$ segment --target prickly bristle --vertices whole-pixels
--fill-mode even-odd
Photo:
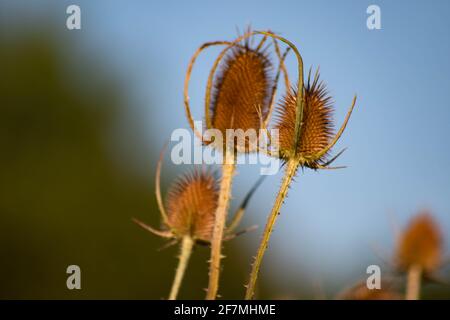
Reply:
[[[402,271],[406,271],[413,266],[418,266],[426,273],[431,273],[439,267],[442,257],[442,241],[441,232],[438,226],[429,213],[425,212],[414,217],[409,224],[406,229],[402,232],[400,236],[396,254],[396,260],[398,268]]]
[[[279,130],[279,144],[280,154],[282,158],[289,158],[297,148],[297,154],[305,158],[311,159],[309,165],[313,166],[316,163],[322,160],[326,155],[318,159],[314,159],[314,155],[322,150],[329,144],[333,134],[333,121],[332,117],[333,111],[331,98],[328,94],[325,84],[319,80],[317,76],[312,82],[309,77],[305,87],[305,101],[303,111],[303,123],[298,144],[294,148],[295,138],[296,113],[297,103],[297,89],[290,89],[287,94],[277,108],[278,114],[278,120],[275,128]]]
[[[214,82],[210,107],[212,122],[212,127],[221,131],[225,138],[226,129],[240,129],[244,130],[253,129],[258,130],[261,126],[261,119],[266,117],[269,109],[270,99],[273,85],[273,81],[270,74],[271,66],[270,60],[263,50],[251,48],[250,39],[244,44],[239,44],[232,48],[224,58]]]
[[[195,239],[208,242],[211,240],[218,197],[218,187],[217,180],[211,172],[195,171],[190,174],[186,175],[174,184],[170,190],[167,197],[167,211],[169,227],[180,237],[188,235]]]
[[[391,285],[388,283],[382,283],[380,289],[369,289],[367,286],[366,281],[363,281],[352,287],[343,291],[343,292],[339,294],[337,298],[340,300],[401,300],[402,296],[391,288]]]

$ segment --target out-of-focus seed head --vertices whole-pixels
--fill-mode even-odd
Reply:
[[[173,185],[169,191],[166,201],[167,205],[168,226],[177,237],[189,236],[196,240],[210,242],[212,236],[215,213],[217,207],[218,193],[218,185],[217,180],[211,172],[195,171],[184,176]]]
[[[279,142],[280,158],[287,160],[296,154],[304,160],[305,166],[314,168],[316,163],[323,161],[327,154],[315,158],[316,154],[328,146],[332,138],[334,125],[332,117],[333,111],[331,98],[328,94],[326,87],[317,74],[313,81],[309,77],[305,87],[304,94],[303,122],[297,146],[294,147],[295,139],[296,112],[297,104],[297,93],[296,89],[289,90],[277,109],[278,113],[278,120],[275,128],[279,130]]]
[[[273,78],[269,72],[273,66],[263,49],[251,47],[251,37],[246,40],[244,44],[236,44],[226,55],[214,80],[212,96],[210,107],[212,127],[221,131],[224,138],[226,136],[226,129],[241,129],[245,131],[249,129],[254,129],[258,131],[261,127],[261,123],[266,117],[268,112],[273,85]]]
[[[442,261],[442,238],[440,228],[428,212],[423,212],[412,219],[406,229],[401,233],[397,247],[395,258],[396,264],[400,271],[406,271],[413,266],[419,267],[427,274],[429,274],[436,270],[440,265]]]

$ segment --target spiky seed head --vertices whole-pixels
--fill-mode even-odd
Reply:
[[[305,166],[314,168],[316,163],[322,162],[327,155],[326,154],[318,158],[314,156],[326,147],[332,139],[334,126],[332,117],[333,113],[332,102],[325,85],[321,80],[320,82],[318,73],[312,82],[309,76],[304,89],[303,123],[301,127],[300,137],[297,146],[294,147],[295,139],[296,112],[297,104],[297,89],[293,89],[289,90],[277,109],[278,117],[275,128],[279,130],[279,148],[281,158],[287,160],[296,153],[305,160]]]
[[[405,230],[401,233],[398,244],[395,259],[398,268],[402,271],[406,271],[413,266],[418,266],[427,274],[431,273],[439,267],[442,257],[442,238],[440,228],[428,212],[422,212],[413,218]]]
[[[167,205],[168,225],[177,237],[189,236],[196,240],[210,242],[212,236],[215,213],[217,207],[218,195],[218,185],[216,177],[210,171],[195,171],[180,178],[170,189],[166,201]]]
[[[256,129],[258,134],[261,127],[261,123],[266,117],[268,112],[273,84],[273,79],[270,73],[272,65],[268,56],[263,50],[251,47],[251,37],[246,39],[244,44],[237,44],[226,54],[217,74],[214,81],[210,109],[212,120],[212,128],[220,130],[225,138],[226,136],[226,129],[241,129],[245,131],[249,129]]]
[[[392,288],[392,284],[385,282],[381,283],[381,289],[368,289],[366,281],[363,281],[350,288],[345,290],[337,296],[337,299],[342,300],[402,300],[402,296]]]

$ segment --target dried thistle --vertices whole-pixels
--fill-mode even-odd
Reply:
[[[218,185],[217,180],[211,172],[205,171],[194,171],[177,180],[171,187],[168,193],[166,204],[167,212],[162,203],[159,184],[161,165],[161,158],[158,164],[157,175],[157,198],[163,222],[164,231],[156,230],[140,221],[133,219],[137,224],[156,235],[173,240],[169,244],[181,242],[181,247],[178,266],[168,300],[175,300],[177,296],[193,247],[196,242],[210,242],[211,240],[214,222],[214,216],[217,205],[218,197]]]
[[[287,161],[292,158],[296,154],[303,159],[303,165],[312,169],[316,169],[325,162],[326,154],[321,154],[321,151],[325,149],[331,141],[333,137],[333,121],[332,116],[333,110],[331,97],[329,95],[323,82],[319,82],[319,75],[318,71],[312,81],[310,71],[304,93],[303,125],[301,135],[294,151],[292,147],[295,140],[295,125],[297,101],[297,94],[296,89],[289,90],[277,109],[278,113],[278,120],[275,128],[279,130],[279,143],[280,157]]]
[[[203,170],[202,171],[196,170],[181,177],[170,187],[166,200],[166,205],[165,207],[161,196],[160,183],[160,176],[164,151],[164,148],[160,156],[157,167],[155,187],[156,189],[156,196],[162,219],[163,230],[158,230],[144,223],[137,219],[132,220],[148,231],[158,236],[172,240],[169,245],[181,242],[181,248],[179,258],[179,262],[172,287],[169,296],[169,300],[175,300],[177,296],[193,247],[197,243],[208,244],[212,241],[216,210],[217,210],[219,194],[219,185],[218,180],[212,172]],[[237,211],[229,225],[225,230],[225,240],[231,239],[250,230],[251,228],[235,233],[232,233],[239,224],[250,198],[258,186],[260,182],[259,180],[250,191]]]
[[[189,83],[194,64],[202,51],[213,46],[225,46],[214,62],[208,77],[205,96],[204,116],[207,129],[219,130],[222,136],[226,136],[226,129],[244,130],[253,129],[259,134],[259,129],[266,129],[274,106],[274,98],[276,93],[278,81],[281,71],[285,74],[286,85],[290,86],[284,64],[284,60],[288,52],[289,48],[282,54],[275,39],[273,41],[276,54],[280,64],[274,77],[271,71],[273,67],[272,59],[267,52],[269,46],[264,46],[268,36],[264,36],[258,45],[253,45],[255,33],[249,29],[245,34],[232,41],[218,41],[205,43],[198,48],[191,59],[186,74],[184,86],[184,105],[189,124],[197,137],[207,144],[212,143],[213,137],[205,137],[195,128],[189,101]],[[225,146],[231,147],[238,152],[256,151],[253,149],[249,150],[247,142],[246,146]],[[213,145],[217,147],[224,147],[221,145]]]
[[[406,299],[419,299],[421,278],[424,276],[429,277],[439,268],[442,262],[443,258],[442,237],[440,228],[428,212],[422,212],[413,218],[405,229],[400,235],[394,259],[396,265],[399,271],[408,273],[407,290]]]
[[[326,160],[327,155],[344,131],[354,107],[356,100],[355,96],[342,126],[336,134],[332,136],[333,125],[331,100],[323,83],[319,81],[318,71],[311,83],[311,71],[305,87],[303,75],[303,60],[296,46],[288,40],[275,34],[259,32],[266,35],[277,39],[287,44],[295,52],[298,62],[298,82],[297,87],[287,92],[285,97],[278,110],[279,118],[276,126],[279,130],[280,141],[279,146],[279,153],[275,155],[284,160],[286,165],[286,171],[272,210],[268,218],[261,242],[251,270],[250,277],[246,292],[245,299],[253,299],[255,287],[261,263],[269,242],[270,236],[291,182],[299,167],[306,167],[314,169],[332,169],[328,166],[344,151],[340,152],[330,160]]]
[[[396,259],[398,268],[404,271],[408,270],[411,266],[416,265],[420,266],[425,273],[433,273],[440,265],[442,261],[442,237],[440,229],[432,217],[428,212],[423,212],[412,219],[407,227],[403,232],[400,237],[396,253]]]
[[[227,53],[213,84],[214,88],[210,106],[212,128],[222,131],[222,136],[226,137],[226,129],[241,129],[245,131],[249,129],[254,129],[258,133],[263,123],[261,120],[266,118],[270,108],[271,98],[271,94],[274,86],[270,71],[272,67],[272,63],[266,53],[259,46],[253,49],[250,45],[250,38],[247,38],[244,45],[237,44]],[[248,144],[252,141],[247,141],[245,148],[248,152]]]
[[[209,172],[196,170],[191,173],[178,180],[172,187],[168,193],[166,205],[167,211],[167,227],[170,228],[176,237],[180,237],[189,236],[195,240],[209,242],[211,241],[214,222],[214,214],[217,207],[218,197],[218,184],[217,179]]]
[[[217,295],[220,271],[221,250],[225,224],[231,193],[232,182],[235,171],[236,156],[237,152],[247,152],[254,151],[253,146],[257,144],[259,129],[266,128],[273,106],[273,102],[280,71],[284,69],[282,60],[286,57],[276,50],[281,64],[276,75],[273,79],[270,74],[271,60],[262,47],[268,37],[264,37],[256,47],[251,46],[253,33],[249,31],[232,42],[221,41],[205,43],[196,51],[189,64],[185,80],[184,95],[185,109],[189,123],[196,136],[206,143],[215,147],[219,147],[223,154],[222,175],[218,203],[216,212],[211,249],[209,280],[207,299],[215,299]],[[256,133],[255,140],[251,142],[247,136],[243,146],[237,145],[232,141],[222,140],[222,144],[212,143],[216,141],[210,137],[204,137],[196,130],[190,109],[188,91],[190,77],[194,63],[198,56],[205,48],[221,44],[226,46],[216,59],[210,72],[206,88],[205,103],[205,120],[207,129],[214,129],[222,133],[222,137],[227,137],[226,129],[239,129],[245,131],[249,129],[254,129]],[[274,39],[276,49],[279,48]],[[215,73],[220,66],[219,73]]]

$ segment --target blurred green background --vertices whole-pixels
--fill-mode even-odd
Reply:
[[[148,161],[148,175],[141,176],[131,173],[126,164],[116,159],[137,156],[122,150],[111,142],[122,133],[117,124],[128,106],[122,87],[122,76],[101,62],[101,57],[78,57],[75,62],[71,55],[76,49],[76,44],[66,41],[62,34],[53,32],[49,21],[41,21],[32,28],[25,28],[11,36],[2,31],[0,41],[0,238],[0,298],[5,299],[159,299],[167,297],[177,261],[178,245],[159,251],[165,242],[133,224],[130,218],[138,217],[155,226],[159,225],[159,215],[154,196],[153,175],[160,146],[141,142],[137,139],[128,141],[134,150],[145,149],[144,155]],[[224,298],[242,298],[247,270],[237,263],[251,258],[232,243],[227,244],[221,292]],[[207,260],[210,252],[207,247],[196,247],[179,297],[203,299],[207,282]],[[72,264],[80,265],[82,277],[82,290],[69,291],[66,287],[66,267]],[[169,184],[163,181],[163,189]]]

